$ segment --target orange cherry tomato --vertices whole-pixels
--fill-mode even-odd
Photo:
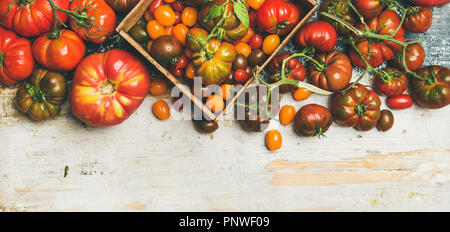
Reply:
[[[246,57],[248,57],[250,55],[251,51],[252,51],[250,46],[247,44],[243,42],[241,42],[235,45],[235,47],[236,51],[241,54],[245,56]]]
[[[165,30],[164,26],[159,23],[159,22],[155,20],[152,20],[148,22],[147,27],[147,32],[151,39],[152,38],[154,40],[158,38],[163,35],[164,35],[165,31]]]
[[[170,109],[167,103],[163,100],[159,100],[153,104],[152,109],[153,112],[156,117],[161,120],[165,120],[169,118],[170,118]]]
[[[195,67],[193,63],[189,63],[185,70],[185,75],[188,79],[193,80],[195,76]]]
[[[233,85],[228,84],[225,84],[221,85],[221,90],[219,95],[224,99],[222,100],[228,100],[232,98],[233,97],[234,89]]]
[[[275,34],[270,34],[272,35],[268,35],[263,41],[262,49],[265,54],[269,55],[273,53],[277,48],[280,44],[280,40],[279,36]]]
[[[254,9],[254,10],[258,10],[265,1],[266,0],[248,0],[247,2],[249,3],[250,7]]]
[[[265,139],[267,148],[272,151],[280,149],[282,145],[282,137],[279,131],[277,130],[272,130],[268,132],[267,131],[266,137]]]
[[[224,109],[224,105],[225,105],[223,100],[222,97],[221,97],[217,95],[212,95],[207,98],[206,105],[212,112],[217,113],[215,112],[220,112]]]
[[[176,1],[177,0],[163,0],[167,3],[172,3]]]
[[[166,5],[162,5],[156,9],[154,15],[156,20],[162,25],[168,27],[168,26],[172,26],[175,22],[176,21],[175,14],[173,10],[170,6]]]
[[[290,105],[284,105],[280,111],[279,115],[280,123],[283,125],[288,125],[291,123],[295,116],[296,112],[294,107]]]
[[[167,92],[167,82],[164,80],[159,78],[157,79],[152,80],[150,87],[150,91],[151,95],[158,96],[156,95],[161,95]]]
[[[304,88],[299,88],[293,92],[293,98],[297,101],[302,101],[308,99],[311,95],[311,91],[308,90]]]
[[[197,23],[198,13],[197,9],[192,7],[186,7],[182,12],[181,16],[182,20],[182,23],[189,27],[191,27],[195,25]]]
[[[179,24],[178,24],[174,27],[172,32],[174,36],[184,47],[186,39],[187,32],[188,33],[189,29],[188,27],[181,23]]]

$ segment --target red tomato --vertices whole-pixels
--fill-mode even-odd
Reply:
[[[115,29],[116,23],[116,16],[114,12],[111,7],[102,0],[73,0],[70,6],[70,10],[80,9],[84,9],[83,11],[89,16],[86,20],[76,21],[71,17],[70,22],[72,29],[83,39],[95,43],[102,43],[106,41],[113,33]],[[85,7],[89,5],[90,3],[92,7]]]
[[[258,27],[262,30],[273,34],[284,35],[291,31],[296,25],[300,19],[300,12],[298,7],[291,3],[287,1],[283,0],[266,0],[258,10],[256,14],[256,23]]]
[[[450,2],[450,0],[410,0],[413,2],[417,5],[424,6],[426,6],[430,7],[443,5]]]
[[[162,0],[153,0],[148,9],[153,17],[154,13],[158,7],[164,4],[164,1]]]
[[[250,39],[249,44],[252,49],[253,50],[257,50],[261,49],[262,44],[263,42],[263,38],[262,36],[258,34],[254,34]]]
[[[72,83],[71,100],[71,109],[74,115],[81,120],[91,126],[110,126],[119,124],[128,118],[140,105],[149,91],[150,83],[149,73],[139,59],[124,50],[114,49],[107,52],[94,54],[87,57],[80,63],[75,72]]]
[[[403,27],[408,31],[416,33],[423,33],[427,31],[431,27],[432,23],[432,18],[433,18],[431,9],[426,7],[421,6],[417,6],[413,8],[408,12],[404,22]]]
[[[0,27],[0,81],[8,85],[12,85],[16,83],[29,77],[33,70],[34,66],[34,61],[32,55],[30,42],[23,38],[18,37],[14,32],[6,30]]]
[[[33,56],[39,64],[51,70],[58,71],[68,71],[72,70],[77,66],[84,56],[86,49],[84,44],[82,40],[75,32],[68,30],[63,29],[58,33],[48,33],[41,36],[35,40],[33,44],[32,49]]]
[[[13,30],[20,35],[28,37],[32,37],[40,35],[49,31],[54,25],[54,14],[53,9],[48,0],[19,1],[17,0],[2,0],[0,3],[0,25],[8,29]],[[53,0],[56,6],[67,11],[69,7],[69,0]],[[57,16],[61,21],[65,22],[69,16],[59,11],[58,10]]]
[[[355,0],[354,3],[354,5],[357,9],[360,14],[366,19],[370,19],[380,14],[384,7],[381,0]]]
[[[408,83],[409,83],[407,78],[406,75],[399,70],[395,68],[386,68],[382,70],[391,76],[390,80],[386,82],[378,75],[375,77],[374,82],[374,86],[377,91],[387,96],[396,96],[402,94],[408,87]]]
[[[243,83],[248,82],[246,81],[250,78],[249,77],[247,73],[244,69],[239,69],[234,72],[234,78],[237,83]]]
[[[176,1],[172,3],[171,4],[172,9],[177,12],[180,12],[181,13],[185,7],[184,2],[185,1],[181,1],[180,0]]]
[[[315,21],[307,24],[302,27],[299,31],[296,36],[296,41],[299,45],[303,47],[307,47],[311,46],[322,52],[328,52],[334,49],[336,45],[337,41],[337,34],[335,29],[332,25],[327,22],[323,21]]]
[[[386,102],[389,108],[396,110],[408,109],[409,108],[413,105],[413,100],[410,95],[402,94],[401,95],[389,97],[386,100]]]
[[[390,60],[394,57],[395,53],[399,52],[402,48],[402,46],[392,42],[386,41],[372,41],[372,43],[365,39],[357,41],[356,45],[362,54],[369,64],[375,68],[381,65],[385,61]],[[381,35],[391,35],[396,29],[399,25],[401,21],[400,17],[395,11],[389,10],[384,10],[381,14],[376,17],[371,19],[368,24],[370,30],[376,31]],[[352,63],[354,65],[361,68],[367,67],[361,58],[354,49],[349,49],[349,56]],[[392,37],[395,39],[402,42],[404,41],[404,29],[401,27],[397,33]],[[358,27],[364,31],[364,26],[360,23]]]

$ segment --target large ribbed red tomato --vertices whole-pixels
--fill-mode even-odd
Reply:
[[[48,0],[0,0],[0,25],[8,29],[14,30],[17,33],[22,36],[31,37],[37,36],[47,32],[54,26],[54,14],[53,9]],[[66,10],[69,8],[69,0],[52,0],[55,5],[60,8]],[[58,11],[57,16],[61,21],[66,22],[68,15]]]
[[[39,64],[51,70],[58,71],[69,71],[74,69],[82,59],[84,57],[86,49],[82,39],[73,31],[63,29],[58,32],[44,34],[35,40],[32,47],[33,56]]]
[[[107,52],[94,54],[87,57],[80,63],[75,72],[72,84],[71,97],[71,108],[74,115],[87,124],[93,126],[110,126],[119,124],[128,118],[140,105],[149,91],[150,83],[150,79],[149,74],[144,65],[135,57],[126,51],[118,49],[114,49]]]
[[[82,9],[84,10],[77,12],[80,14],[86,13],[89,17],[85,20],[78,21],[73,18],[70,19],[70,24],[72,28],[82,39],[95,43],[102,43],[106,41],[113,33],[115,29],[116,23],[116,16],[114,12],[110,6],[103,0],[73,0],[70,5],[70,10]]]
[[[297,24],[300,19],[300,15],[303,14],[297,6],[288,1],[284,0],[266,0],[258,10],[256,14],[256,23],[259,28],[263,31],[274,34],[284,35],[290,32]]]
[[[394,56],[398,52],[402,49],[402,46],[393,42],[384,40],[362,39],[356,42],[356,46],[368,63],[373,67],[379,67],[384,61],[391,60]],[[381,14],[370,20],[368,24],[370,30],[381,35],[390,35],[395,32],[401,21],[401,17],[394,11],[390,10],[384,10]],[[353,48],[349,50],[349,56],[352,64],[361,68],[365,68],[366,65],[356,51]],[[404,30],[402,26],[393,37],[395,40],[404,42]],[[359,23],[358,27],[362,30],[365,29],[363,25]]]
[[[6,84],[11,85],[16,84],[16,83],[29,77],[33,70],[34,66],[34,61],[32,55],[30,42],[23,38],[18,37],[14,32],[6,30],[0,27],[0,81]]]

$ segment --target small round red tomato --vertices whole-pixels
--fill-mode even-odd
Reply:
[[[163,0],[153,0],[150,5],[148,11],[152,14],[150,15],[154,16],[154,14],[157,8],[158,8],[165,3],[164,2]]]
[[[70,104],[72,112],[78,118],[89,125],[94,126],[110,126],[120,124],[130,116],[140,105],[149,92],[150,82],[149,74],[145,66],[140,60],[124,50],[117,49],[113,49],[103,53],[93,54],[84,59],[78,66],[73,77]]]
[[[396,110],[408,109],[409,108],[413,105],[413,100],[410,95],[402,94],[401,95],[393,96],[387,98],[386,100],[386,104],[387,104],[389,108]]]
[[[0,81],[8,85],[12,85],[17,83],[22,80],[28,78],[32,72],[34,67],[34,60],[33,60],[30,42],[26,39],[18,37],[14,32],[6,30],[0,27]]]
[[[277,150],[281,148],[282,144],[282,138],[281,133],[277,130],[272,130],[268,132],[267,131],[266,137],[265,139],[267,148],[271,151]]]
[[[323,21],[315,21],[307,24],[302,27],[299,31],[296,36],[296,41],[300,46],[305,47],[313,47],[319,51],[324,52],[328,52],[334,49],[336,45],[337,41],[337,35],[336,31],[332,25],[327,22]]]
[[[176,1],[172,3],[171,4],[172,9],[177,12],[182,12],[185,7],[184,2],[185,1],[176,0],[178,1]]]
[[[354,5],[360,14],[366,19],[370,19],[380,14],[384,7],[381,0],[354,0]]]
[[[412,71],[415,71],[421,67],[424,62],[425,58],[425,51],[421,44],[420,43],[416,43],[414,44],[410,44],[406,47],[405,56],[405,62],[408,69]],[[404,68],[402,64],[402,53],[398,53],[394,58],[393,61],[393,65],[398,68],[402,70],[404,70]]]
[[[284,35],[291,31],[296,25],[300,19],[300,15],[303,14],[297,6],[293,4],[288,1],[282,0],[266,0],[259,9],[256,14],[256,23],[259,28],[263,31],[274,34]]]
[[[32,48],[33,56],[40,65],[54,71],[69,71],[74,69],[84,57],[86,49],[83,41],[77,34],[72,31],[64,29],[60,31],[47,33],[41,36],[34,41]]]
[[[427,31],[431,27],[433,18],[431,9],[426,7],[420,6],[416,6],[414,7],[408,11],[407,16],[405,19],[403,26],[406,30],[415,33],[423,33]]]
[[[324,136],[324,134],[329,128],[333,122],[333,118],[331,112],[325,107],[315,104],[309,104],[302,107],[296,114],[294,120],[294,129],[298,135],[307,136]]]
[[[257,50],[261,49],[263,41],[263,37],[259,34],[255,34],[250,38],[249,43],[249,44],[252,50]]]
[[[234,72],[234,76],[235,82],[240,83],[245,83],[247,82],[249,78],[247,72],[243,69],[239,69]]]
[[[383,78],[379,75],[376,76],[374,80],[374,86],[377,91],[387,96],[396,96],[402,94],[408,87],[408,80],[405,74],[403,73],[399,70],[395,68],[386,68],[381,71]]]
[[[83,39],[95,43],[104,43],[114,32],[116,25],[116,15],[112,9],[105,1],[101,0],[73,0],[70,5],[70,9],[84,9],[81,11],[89,16],[85,19],[81,20],[76,20],[71,17],[70,22],[71,28]],[[87,7],[90,5],[92,7]]]

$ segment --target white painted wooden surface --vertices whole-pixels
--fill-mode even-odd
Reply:
[[[122,125],[110,128],[88,128],[72,117],[66,104],[61,116],[44,123],[34,123],[14,108],[13,99],[16,90],[0,88],[0,211],[115,211],[119,210],[144,211],[388,211],[396,210],[407,211],[431,210],[436,211],[450,211],[450,107],[438,110],[427,110],[417,107],[403,111],[394,112],[396,121],[393,129],[385,134],[374,130],[364,133],[334,124],[328,132],[326,139],[297,137],[291,126],[285,127],[273,120],[270,128],[278,128],[283,135],[284,143],[282,149],[276,152],[269,152],[264,146],[264,133],[254,134],[243,132],[237,123],[229,120],[220,122],[220,128],[213,136],[197,134],[190,121],[158,121],[152,114],[150,108],[156,98],[148,97],[136,113]],[[435,45],[428,51],[445,66],[450,66],[448,37],[443,40],[428,40],[424,43],[443,44],[444,50]],[[328,97],[313,96],[305,102],[293,102],[290,96],[284,96],[283,103],[293,104],[297,109],[308,103],[328,104]],[[433,25],[431,34],[444,28],[449,23],[447,14],[440,22]],[[68,174],[64,179],[64,169],[69,166]],[[437,12],[446,12],[445,7]]]

